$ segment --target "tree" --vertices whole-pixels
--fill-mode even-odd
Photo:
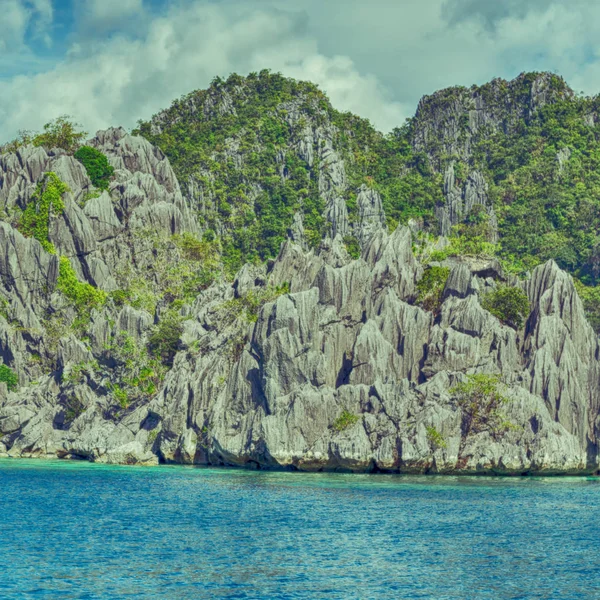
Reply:
[[[500,409],[505,405],[510,402],[510,398],[504,395],[500,389],[501,383],[499,375],[479,374],[471,374],[466,376],[466,380],[450,389],[450,393],[454,398],[456,405],[462,410],[462,440],[461,447],[463,447],[469,435],[485,432],[490,433],[494,438],[498,438],[513,426],[507,419]]]
[[[416,302],[426,310],[438,313],[441,304],[443,291],[450,273],[450,269],[445,267],[435,266],[430,266],[424,273],[422,278],[417,284],[418,296]]]
[[[481,304],[483,308],[487,310],[503,322],[516,329],[520,329],[525,319],[529,314],[530,308],[528,298],[526,294],[521,288],[509,286],[500,286],[495,290],[484,295]]]
[[[15,372],[5,364],[0,364],[0,382],[4,382],[6,384],[9,391],[16,389],[18,385],[18,378]]]
[[[100,151],[95,148],[88,146],[82,146],[75,152],[74,157],[83,164],[94,186],[101,189],[107,189],[110,178],[114,172],[114,168],[110,165],[106,156]]]
[[[74,123],[70,120],[69,115],[62,115],[50,122],[45,124],[43,133],[34,136],[31,141],[34,146],[42,146],[48,148],[61,148],[72,154],[88,134],[83,131],[76,131],[82,125]]]
[[[149,348],[151,352],[155,357],[160,358],[164,365],[171,366],[178,348],[180,337],[183,332],[182,319],[178,314],[171,312],[166,314],[155,328],[149,339]]]

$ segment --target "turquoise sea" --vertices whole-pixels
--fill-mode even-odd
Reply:
[[[284,473],[166,466],[153,468],[109,467],[79,462],[0,460],[0,599],[47,598],[163,598],[167,599],[224,598],[281,599],[343,598],[512,599],[600,599],[600,480],[592,478],[473,478]]]

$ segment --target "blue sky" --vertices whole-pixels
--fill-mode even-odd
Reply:
[[[383,131],[399,125],[414,113],[419,97],[446,86],[480,84],[497,76],[511,78],[526,70],[547,70],[562,74],[574,89],[592,95],[600,92],[600,2],[591,0],[0,0],[0,142],[13,138],[19,129],[36,130],[57,115],[70,114],[90,132],[113,125],[132,128],[139,118],[147,118],[184,93],[207,86],[213,77],[268,68],[298,78],[313,80],[327,92],[336,107],[366,116]]]

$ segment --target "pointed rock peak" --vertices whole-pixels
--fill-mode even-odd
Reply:
[[[321,244],[318,251],[318,256],[323,259],[325,263],[335,268],[339,268],[349,264],[352,260],[345,247],[345,245],[342,237],[338,234],[333,239],[329,238],[325,238]]]
[[[101,130],[97,131],[95,137],[91,141],[101,145],[112,145],[116,144],[119,140],[128,135],[126,130],[122,127],[111,127],[105,130]]]

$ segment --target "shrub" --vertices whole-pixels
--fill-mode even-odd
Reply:
[[[574,281],[577,292],[583,304],[588,321],[597,333],[600,332],[600,286],[596,287],[587,286],[575,279]]]
[[[349,235],[344,237],[343,241],[348,254],[355,260],[361,257],[361,248],[358,239],[353,236]]]
[[[102,290],[98,289],[87,283],[83,283],[78,280],[77,275],[67,257],[61,255],[59,267],[59,276],[57,282],[57,289],[65,295],[68,299],[72,301],[77,311],[81,313],[92,309],[102,305],[106,302],[106,293]]]
[[[429,255],[429,260],[435,262],[440,262],[448,258],[448,251],[442,250],[433,250]]]
[[[171,366],[179,344],[180,337],[183,332],[182,319],[180,315],[170,312],[158,324],[149,338],[149,347],[152,354],[161,360],[166,366]]]
[[[141,400],[147,400],[154,395],[164,379],[166,368],[159,359],[152,357],[147,346],[131,336],[125,331],[120,331],[111,337],[111,342],[105,347],[104,362],[111,365],[110,375],[112,382],[110,388],[115,399],[125,408],[133,402]],[[126,406],[122,401],[126,397]]]
[[[424,272],[423,276],[417,285],[418,296],[417,303],[427,310],[434,312],[438,311],[441,303],[443,291],[451,269],[445,267],[431,266]]]
[[[9,391],[16,389],[18,385],[18,378],[15,372],[5,364],[0,364],[0,382],[4,382],[6,384]]]
[[[511,400],[500,391],[501,384],[499,375],[477,374],[467,375],[467,380],[450,389],[450,394],[454,396],[457,405],[462,411],[462,428],[463,442],[469,435],[488,431],[493,437],[498,437],[513,426],[499,409]]]
[[[130,403],[127,392],[118,385],[112,385],[112,392],[114,399],[118,402],[122,409],[127,409]]]
[[[264,289],[258,291],[252,290],[241,296],[225,302],[219,308],[223,322],[227,324],[230,324],[237,320],[242,319],[248,323],[256,322],[261,308],[267,303],[275,300],[281,295],[289,293],[289,283],[285,282],[279,286],[269,286]]]
[[[62,195],[70,190],[66,184],[53,172],[47,172],[37,186],[21,217],[18,228],[25,237],[33,237],[38,240],[47,252],[54,254],[56,249],[49,240],[49,222],[52,212],[59,214],[64,210]]]
[[[487,310],[503,322],[517,329],[520,329],[529,313],[530,308],[528,298],[524,291],[521,288],[509,286],[500,286],[495,290],[484,295],[481,304],[483,308]]]
[[[465,221],[453,227],[450,236],[450,246],[445,250],[447,255],[492,257],[496,255],[498,248],[497,244],[490,242],[493,232],[490,222],[490,218],[482,205],[475,205],[466,217]]]
[[[446,448],[447,444],[444,438],[440,432],[433,426],[427,426],[426,429],[427,440],[431,447],[433,451],[439,448]]]
[[[77,130],[81,125],[73,123],[68,115],[63,115],[44,125],[44,131],[30,139],[25,140],[28,144],[29,140],[35,146],[43,146],[47,148],[61,148],[70,153],[74,152],[81,142],[87,136],[87,132]]]
[[[83,164],[94,186],[101,189],[107,189],[109,181],[114,172],[114,168],[110,165],[106,156],[101,152],[95,148],[88,146],[82,146],[75,152],[74,157]]]
[[[334,429],[339,432],[343,431],[355,424],[359,419],[360,417],[344,409],[339,417],[334,421],[333,426]]]

